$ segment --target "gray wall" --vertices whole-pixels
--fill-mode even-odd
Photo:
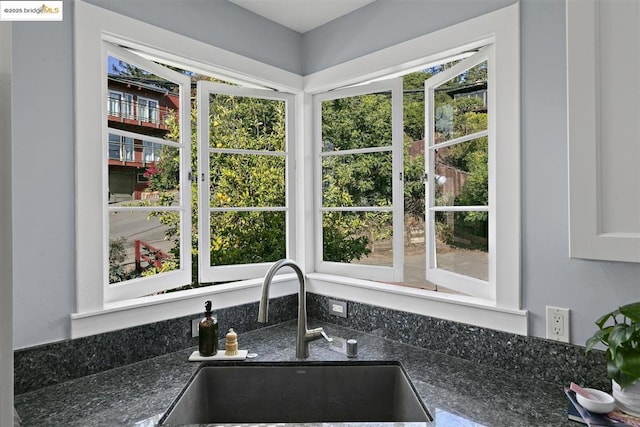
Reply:
[[[526,0],[521,3],[521,74],[523,197],[523,306],[530,311],[531,333],[537,336],[545,336],[545,305],[571,308],[572,343],[584,345],[585,341],[595,330],[594,321],[602,314],[622,304],[640,300],[640,264],[580,260],[568,258],[568,172],[566,107],[567,103],[565,24],[565,2],[556,0]]]
[[[69,314],[75,312],[75,266],[74,145],[72,27],[73,7],[64,2],[64,22],[35,22],[13,23],[13,138],[12,142],[13,216],[14,340],[14,347],[21,347],[68,338],[70,334]]]
[[[326,68],[429,33],[517,2],[514,0],[376,0],[352,14],[344,16],[303,35],[305,53],[303,66],[304,76]]]
[[[75,311],[73,85],[72,2],[65,1],[65,21],[61,23],[18,23],[14,26],[13,191],[14,271],[14,348],[20,348],[70,337],[69,314]],[[530,310],[532,335],[545,336],[544,305],[572,308],[572,342],[582,345],[593,330],[593,321],[599,314],[620,304],[640,299],[640,265],[568,259],[567,159],[566,122],[565,6],[563,0],[521,0],[522,84],[523,256],[523,308]],[[120,1],[90,0],[108,8],[296,73],[310,73],[511,3],[511,0],[461,0],[407,1],[379,0],[360,11],[300,36],[223,1],[174,1],[153,2],[153,7],[146,7],[150,0]]]
[[[132,1],[120,0],[88,0],[88,2],[127,16],[149,23],[232,52],[243,55],[297,74],[302,74],[302,40],[298,33],[264,18],[225,0],[191,0],[187,1],[173,0],[136,0]]]

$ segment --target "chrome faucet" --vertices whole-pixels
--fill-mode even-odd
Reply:
[[[296,346],[296,358],[309,358],[309,353],[308,342],[324,337],[329,342],[334,341],[326,335],[323,328],[307,329],[306,296],[305,282],[303,274],[299,266],[293,260],[287,259],[283,259],[276,262],[268,271],[264,279],[262,287],[262,292],[259,306],[258,321],[262,323],[267,322],[268,318],[269,289],[273,278],[275,274],[280,268],[288,266],[294,270],[298,278],[299,285],[298,306],[298,320]]]

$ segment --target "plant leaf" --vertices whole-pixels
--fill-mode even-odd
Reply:
[[[609,335],[607,342],[608,342],[610,348],[614,348],[617,349],[624,346],[628,343],[633,334],[634,330],[633,326],[622,323],[614,326],[613,329]]]
[[[618,352],[616,359],[616,364],[619,369],[625,374],[634,379],[640,378],[640,353],[634,350],[625,348],[621,348]]]
[[[616,315],[619,314],[619,309],[614,311],[606,314],[599,318],[595,323],[600,329],[604,329],[604,325],[609,319],[610,318],[615,318]]]
[[[586,347],[585,354],[591,351],[595,345],[601,342],[607,346],[607,339],[609,334],[610,328],[605,329],[601,329],[595,332],[593,336],[589,338],[586,342]]]
[[[640,322],[640,302],[637,302],[629,304],[623,306],[619,308],[620,313],[628,318],[634,322]]]
[[[608,377],[614,380],[622,387],[625,387],[622,385],[625,380],[626,379],[621,378],[623,375],[621,371],[617,367],[615,362],[609,359],[607,361],[607,373]]]

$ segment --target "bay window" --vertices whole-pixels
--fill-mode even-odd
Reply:
[[[132,310],[158,320],[197,312],[204,296],[216,295],[213,308],[257,301],[262,276],[274,261],[288,256],[303,264],[311,292],[526,334],[526,313],[520,310],[518,24],[517,5],[412,40],[303,77],[78,1],[77,73],[77,158],[77,248],[78,312],[71,317],[73,337],[142,323]],[[104,105],[104,98],[112,99],[107,86],[108,57],[139,68],[179,93],[179,107],[167,129],[136,130],[108,120],[110,114],[123,111],[122,96]],[[126,138],[134,141],[133,155],[145,164],[132,175],[136,185],[146,185],[142,198],[109,204],[110,158],[129,154]],[[409,111],[422,121],[422,137],[407,137],[403,76],[449,61],[448,66],[426,79],[418,91],[425,107]],[[158,101],[136,96],[137,114],[140,121],[160,123]],[[445,294],[409,286],[417,271],[422,280],[453,291]],[[421,247],[420,264],[412,264],[404,250],[409,241]],[[281,286],[272,289],[272,295],[294,293],[296,285],[285,276]],[[406,193],[415,191],[416,206],[405,207]],[[91,322],[96,315],[109,321]],[[165,293],[185,285],[184,291]]]

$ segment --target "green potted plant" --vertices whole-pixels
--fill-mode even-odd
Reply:
[[[607,374],[612,380],[613,395],[621,409],[636,416],[640,415],[640,363],[640,301],[622,306],[617,309],[602,316],[595,322],[599,329],[586,341],[586,353],[590,352],[599,342],[605,346],[605,356],[607,364]]]

